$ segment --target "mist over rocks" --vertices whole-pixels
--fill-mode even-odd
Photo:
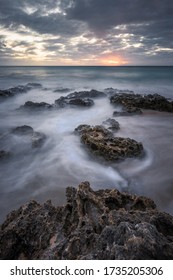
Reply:
[[[66,98],[95,98],[106,97],[106,94],[104,92],[92,89],[93,90],[87,91],[74,92],[67,95]]]
[[[5,221],[0,228],[0,259],[27,259],[76,260],[132,260],[139,259],[141,260],[173,259],[173,217],[166,213],[158,211],[154,202],[149,198],[142,196],[138,196],[127,193],[122,193],[115,189],[102,189],[95,191],[91,188],[89,182],[83,182],[77,188],[69,187],[66,190],[67,203],[63,206],[54,207],[50,200],[41,205],[35,201],[31,201],[8,215]]]
[[[90,107],[94,105],[94,101],[92,99],[88,98],[69,98],[61,96],[59,99],[55,100],[55,105],[56,107],[63,108],[67,106],[73,106],[86,107]]]
[[[45,134],[40,132],[34,131],[34,130],[31,126],[23,125],[24,126],[19,126],[11,129],[11,133],[14,134],[18,135],[19,136],[28,136],[31,141],[32,147],[33,148],[40,148],[44,143],[46,139],[47,138]]]
[[[11,154],[10,152],[4,150],[0,150],[0,161],[6,160],[6,159],[10,158]]]
[[[129,138],[118,137],[114,137],[114,136],[111,131],[107,129],[102,126],[95,126],[81,125],[75,129],[75,132],[79,132],[81,138],[81,142],[87,147],[90,152],[98,157],[100,157],[104,158],[104,160],[112,162],[122,160],[131,157],[139,157],[143,155],[144,151],[142,143],[141,143]],[[118,123],[113,122],[113,123],[117,128]],[[111,122],[111,119],[106,120],[110,122]]]
[[[15,96],[15,95],[19,94],[26,93],[31,90],[35,88],[40,88],[38,89],[42,88],[42,85],[38,83],[28,83],[25,85],[18,85],[18,86],[3,90],[0,90],[0,101],[2,101],[6,100],[6,98]]]
[[[53,108],[53,105],[50,104],[45,102],[36,102],[28,101],[26,102],[25,103],[25,104],[20,106],[19,109],[19,110],[23,109],[28,110],[36,110],[49,109]]]
[[[129,93],[118,93],[120,94],[115,94],[110,97],[110,100],[111,104],[118,105],[122,106],[122,107],[124,111],[123,113],[130,113],[134,114],[135,113],[140,114],[141,112],[137,109],[148,109],[152,110],[169,112],[173,112],[173,102],[158,94],[152,94],[144,95]]]

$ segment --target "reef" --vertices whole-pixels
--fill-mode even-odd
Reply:
[[[173,217],[166,213],[158,211],[154,202],[149,198],[142,196],[138,196],[127,193],[121,193],[116,189],[105,189],[94,191],[88,182],[83,182],[77,188],[69,187],[66,190],[67,202],[65,206],[54,207],[50,200],[41,205],[35,201],[31,201],[8,215],[5,221],[0,228],[0,259],[30,259],[73,260],[77,259],[82,260],[113,260],[156,259],[173,259]]]

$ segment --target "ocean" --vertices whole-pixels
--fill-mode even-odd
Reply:
[[[5,150],[12,153],[10,160],[0,162],[0,222],[4,220],[7,213],[32,199],[42,203],[50,198],[55,206],[65,204],[65,187],[70,186],[77,187],[80,182],[88,180],[95,191],[101,188],[114,188],[139,195],[144,195],[154,199],[158,209],[173,214],[173,114],[164,112],[145,111],[141,116],[115,117],[121,126],[116,136],[129,137],[142,142],[145,150],[145,157],[138,159],[129,159],[112,165],[90,157],[82,145],[78,135],[74,134],[74,129],[81,124],[97,125],[111,117],[115,109],[110,103],[109,98],[105,97],[94,100],[95,105],[89,108],[68,107],[56,110],[45,110],[34,112],[30,112],[22,110],[15,110],[28,101],[54,103],[55,100],[72,92],[94,89],[104,91],[107,87],[125,91],[133,91],[140,94],[158,93],[173,100],[173,67],[98,67],[0,67],[0,90],[30,83],[40,83],[43,87],[37,87],[25,93],[20,93],[0,103],[0,150]],[[47,137],[43,146],[37,149],[32,148],[27,137],[10,134],[11,129],[23,125],[29,125],[36,131],[44,133]]]

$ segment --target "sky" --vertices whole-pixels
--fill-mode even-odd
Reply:
[[[173,65],[173,0],[0,0],[0,65],[54,65],[98,65],[105,66],[142,65]]]

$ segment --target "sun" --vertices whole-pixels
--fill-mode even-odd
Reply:
[[[101,57],[100,58],[100,63],[101,65],[110,66],[119,66],[123,65],[127,63],[127,61],[123,59],[120,55],[116,55],[110,54],[112,55],[105,55]]]

